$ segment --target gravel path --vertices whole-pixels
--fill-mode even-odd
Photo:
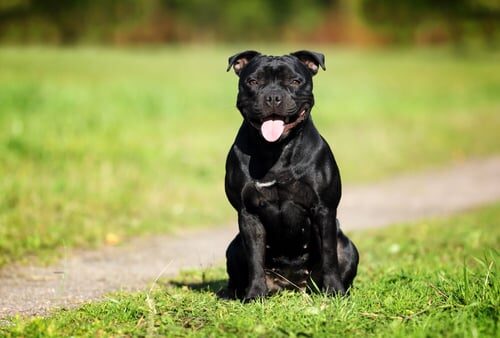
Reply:
[[[199,268],[222,263],[225,249],[238,228],[234,225],[229,227],[179,233],[175,235],[140,238],[120,247],[106,247],[100,250],[76,253],[49,267],[22,266],[12,265],[0,270],[0,318],[16,314],[27,315],[43,314],[53,308],[74,306],[88,300],[100,299],[107,292],[119,290],[135,290],[143,288],[160,274],[164,276],[175,275],[182,268],[192,267]],[[343,229],[350,230],[382,226],[397,222],[450,214],[469,208],[500,200],[500,155],[489,159],[472,160],[448,168],[399,177],[373,184],[356,186],[345,186],[339,216]]]

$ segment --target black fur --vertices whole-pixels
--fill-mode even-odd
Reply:
[[[237,106],[244,119],[227,158],[225,184],[226,195],[238,214],[239,233],[229,246],[226,255],[229,280],[226,296],[247,300],[263,296],[283,289],[319,289],[328,293],[345,294],[355,277],[359,258],[356,247],[342,232],[337,221],[337,209],[341,196],[341,182],[338,168],[329,146],[316,129],[310,115],[314,103],[312,78],[320,67],[324,69],[324,56],[319,53],[302,51],[278,57],[262,55],[254,51],[245,51],[229,58],[229,64],[240,78]],[[286,128],[277,141],[268,143],[264,138],[259,127],[268,119],[279,119],[284,121]]]

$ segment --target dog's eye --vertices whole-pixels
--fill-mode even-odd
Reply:
[[[301,80],[299,79],[293,79],[292,81],[291,79],[291,84],[297,86],[301,84]]]
[[[248,85],[253,86],[257,85],[258,83],[258,81],[254,79],[250,79],[247,81]]]

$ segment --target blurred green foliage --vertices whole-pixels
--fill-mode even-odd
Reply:
[[[304,2],[296,0],[284,0],[273,2],[261,0],[252,1],[238,0],[207,1],[203,0],[147,0],[143,1],[123,0],[98,1],[90,0],[11,0],[0,6],[0,32],[4,39],[21,40],[51,40],[66,44],[88,39],[105,40],[115,39],[119,42],[142,41],[149,42],[197,40],[211,38],[238,40],[243,36],[266,40],[279,37],[280,30],[275,30],[289,24],[299,31],[308,31],[313,22],[320,18],[320,11],[329,8],[329,1],[319,0]],[[300,20],[301,16],[312,20]]]
[[[392,0],[282,0],[278,1],[214,0],[110,0],[106,1],[90,0],[3,0],[0,4],[0,41],[17,42],[47,42],[65,44],[81,42],[95,42],[120,44],[201,41],[259,41],[263,40],[332,42],[336,41],[360,43],[386,43],[395,42],[440,43],[450,41],[460,45],[468,36],[478,37],[493,45],[497,41],[500,15],[500,5],[494,0],[445,0],[441,1],[421,0],[402,1]]]
[[[416,32],[415,27],[440,26],[441,31],[435,30],[432,38],[436,40],[449,38],[457,44],[461,43],[467,31],[484,36],[489,43],[494,43],[496,38],[496,31],[499,27],[500,11],[500,2],[496,0],[407,0],[403,1],[397,0],[362,0],[362,15],[374,26],[384,27],[395,34],[392,35],[401,41],[408,41]],[[448,29],[448,35],[443,35],[443,29]]]

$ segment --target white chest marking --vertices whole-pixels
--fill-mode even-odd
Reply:
[[[276,184],[276,180],[272,180],[274,181],[264,182],[256,182],[256,187],[259,188],[264,188],[272,186],[275,184]]]

